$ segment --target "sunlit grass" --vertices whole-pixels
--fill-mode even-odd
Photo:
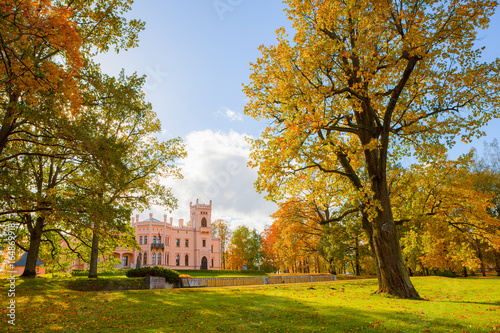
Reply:
[[[136,290],[113,292],[80,292],[68,290],[63,287],[67,279],[42,279],[18,280],[16,299],[17,309],[16,327],[11,331],[56,332],[211,332],[500,332],[500,279],[455,279],[436,277],[421,277],[412,279],[423,300],[419,301],[402,300],[374,294],[378,284],[375,279],[330,282],[326,283],[220,288],[159,290]],[[0,331],[7,327],[6,311],[2,310],[3,318]]]

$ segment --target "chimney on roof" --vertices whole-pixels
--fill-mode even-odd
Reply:
[[[164,214],[164,222],[167,222],[167,214]]]
[[[179,226],[182,227],[183,227],[184,221],[183,219],[179,219]]]
[[[136,223],[135,222],[135,218],[133,216],[131,219],[132,224]]]
[[[153,218],[153,213],[150,213],[149,216],[151,222]]]
[[[173,217],[170,217],[170,223],[172,226],[173,222]]]
[[[139,214],[136,214],[136,222],[139,222]]]

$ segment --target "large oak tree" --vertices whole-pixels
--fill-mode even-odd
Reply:
[[[413,154],[422,159],[431,158],[434,153],[441,153],[460,134],[464,140],[480,134],[480,127],[493,117],[498,117],[498,84],[499,60],[490,64],[481,62],[481,50],[475,46],[478,30],[486,28],[497,2],[472,0],[460,1],[409,0],[385,1],[346,0],[288,0],[288,14],[295,30],[292,40],[282,28],[277,31],[278,41],[276,45],[260,48],[262,55],[252,66],[251,82],[244,88],[249,100],[245,114],[270,121],[261,138],[253,142],[253,165],[259,168],[258,190],[267,191],[272,199],[277,200],[293,195],[300,186],[300,176],[316,177],[320,174],[327,174],[334,180],[349,183],[352,191],[350,204],[362,212],[362,223],[378,265],[379,292],[415,299],[420,297],[410,280],[404,264],[392,211],[387,178],[388,167],[402,156]],[[347,216],[351,210],[339,210],[332,220]]]

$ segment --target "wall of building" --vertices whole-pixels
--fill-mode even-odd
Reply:
[[[217,270],[221,269],[220,238],[212,238],[211,218],[212,204],[201,204],[197,201],[194,205],[190,202],[190,221],[186,223],[183,219],[179,220],[178,225],[174,225],[172,218],[168,219],[165,214],[162,222],[149,213],[149,219],[141,221],[139,215],[132,218],[132,225],[136,231],[136,239],[142,250],[129,251],[120,249],[114,252],[114,256],[120,260],[122,268],[132,268],[136,266],[139,258],[142,266],[159,266],[179,270],[186,270],[209,269]],[[160,255],[161,262],[157,263]],[[146,255],[146,263],[143,262]]]

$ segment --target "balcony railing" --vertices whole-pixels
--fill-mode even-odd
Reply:
[[[152,243],[151,245],[151,249],[164,249],[164,244],[162,243]]]

